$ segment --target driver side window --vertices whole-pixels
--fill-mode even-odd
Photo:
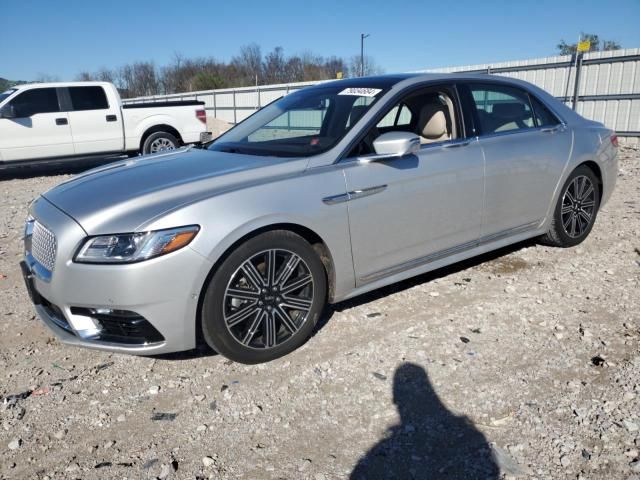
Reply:
[[[55,88],[34,88],[21,93],[10,102],[15,111],[17,117],[28,117],[40,113],[60,112],[56,90]]]
[[[381,118],[376,125],[369,130],[365,136],[352,151],[349,156],[358,156],[376,153],[373,143],[378,136],[391,131],[402,131],[417,134],[421,144],[436,144],[458,138],[458,131],[460,131],[452,94],[445,88],[429,88],[415,92],[402,99],[388,110]]]

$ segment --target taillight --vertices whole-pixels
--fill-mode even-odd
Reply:
[[[613,146],[617,148],[619,145],[619,143],[618,138],[616,134],[612,134],[610,138],[610,140]]]
[[[201,109],[196,110],[196,116],[198,120],[199,120],[206,125],[206,111],[203,109]]]

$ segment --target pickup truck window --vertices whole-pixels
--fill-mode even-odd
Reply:
[[[0,102],[4,101],[7,98],[11,95],[17,90],[14,89],[11,89],[7,90],[2,93],[0,93]]]
[[[35,88],[19,93],[11,102],[18,117],[28,117],[40,113],[60,112],[57,94],[55,88]]]
[[[95,110],[108,109],[109,107],[107,99],[103,88],[99,86],[82,86],[80,87],[69,87],[69,92],[73,109],[74,111]]]

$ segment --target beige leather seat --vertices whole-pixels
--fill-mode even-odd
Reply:
[[[449,140],[451,138],[447,128],[446,105],[438,104],[433,103],[424,105],[420,112],[418,123],[418,132],[421,144],[431,143]]]

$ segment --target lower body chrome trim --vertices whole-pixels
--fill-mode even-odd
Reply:
[[[541,220],[537,220],[532,222],[489,235],[480,238],[475,240],[446,249],[391,267],[359,277],[359,280],[364,283],[368,283],[392,275],[416,268],[424,265],[471,249],[486,244],[511,236],[535,229],[540,225]]]

